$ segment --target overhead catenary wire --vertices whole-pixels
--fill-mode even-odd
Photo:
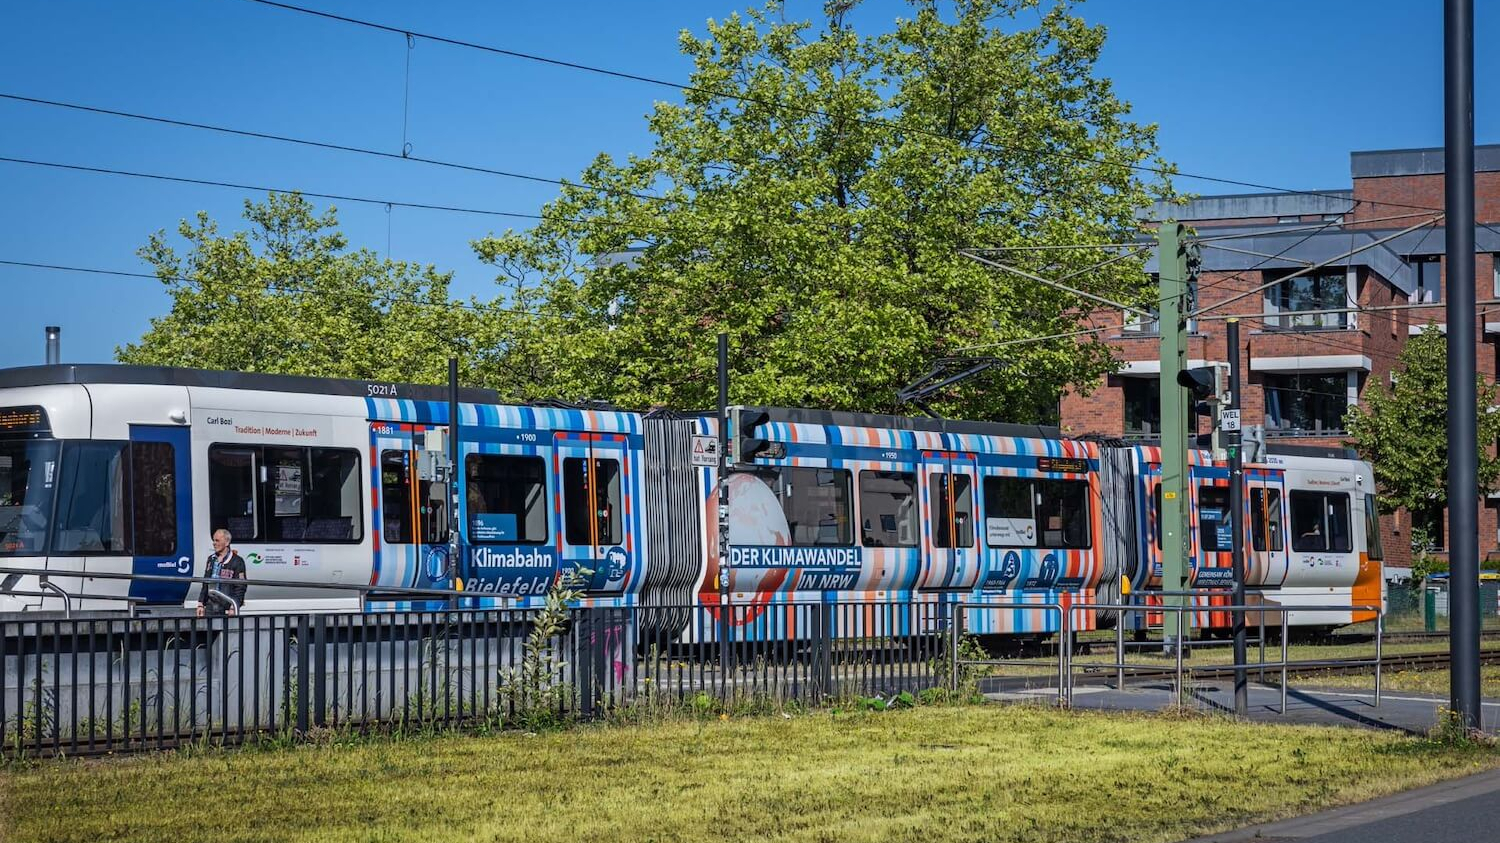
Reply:
[[[199,287],[221,286],[236,289],[322,296],[330,296],[330,291],[277,283],[256,284],[217,279],[209,280],[147,272],[120,270],[8,259],[0,259],[0,265],[55,271],[149,279],[190,284]],[[409,304],[414,306],[450,309],[465,309],[478,312],[497,311],[539,319],[551,319],[565,321],[576,321],[576,317],[559,314],[551,314],[490,304],[476,304],[457,299],[436,301],[385,294],[371,299],[378,304]]]
[[[758,97],[608,68],[424,32],[272,0],[247,0],[263,6],[402,36],[419,38],[430,41],[548,65],[687,92],[732,99],[769,108],[833,120],[835,116],[825,111]],[[1178,171],[1173,168],[1070,153],[1056,149],[981,141],[975,147],[1064,159],[1087,164],[1122,168],[1166,178],[1183,178],[1295,195],[1318,196],[1346,201],[1435,212],[1438,208],[1383,200],[1355,199],[1326,191],[1300,190],[1261,183]],[[955,140],[942,132],[870,117],[839,117],[861,125],[925,135],[949,141]]]
[[[662,197],[609,187],[593,186],[567,180],[477,165],[395,153],[371,148],[178,119],[68,102],[0,92],[0,99],[58,108],[237,136],[246,137],[400,161],[411,161],[446,168],[538,183],[548,184],[581,191],[632,197],[648,201],[692,203],[685,200]]]
[[[266,186],[210,179],[204,179],[50,161],[4,156],[0,156],[0,162],[89,173],[243,190],[291,194],[295,193],[314,198],[397,207],[469,214],[540,220],[580,221],[575,218],[562,216],[445,205],[313,191],[296,188]]]

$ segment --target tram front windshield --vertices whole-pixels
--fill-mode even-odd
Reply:
[[[0,556],[36,555],[43,552],[53,507],[52,503],[57,481],[58,442],[54,440],[28,439],[24,440],[0,440]]]

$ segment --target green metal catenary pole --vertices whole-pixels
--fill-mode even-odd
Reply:
[[[1180,385],[1177,377],[1186,367],[1187,330],[1184,315],[1187,306],[1188,265],[1184,226],[1169,220],[1161,225],[1158,238],[1160,369],[1161,480],[1162,590],[1181,593],[1186,587],[1186,531],[1187,391]],[[1191,621],[1184,613],[1168,611],[1164,613],[1164,645],[1169,652],[1175,652]],[[1184,598],[1176,595],[1163,597],[1167,606],[1182,605]]]

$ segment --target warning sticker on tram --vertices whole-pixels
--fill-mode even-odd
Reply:
[[[691,462],[692,466],[709,467],[717,467],[719,456],[719,440],[714,436],[693,435],[692,439],[691,452]]]

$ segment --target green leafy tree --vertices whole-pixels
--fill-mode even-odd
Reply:
[[[1448,455],[1447,438],[1448,412],[1446,354],[1446,335],[1431,323],[1419,334],[1411,338],[1400,353],[1394,387],[1373,384],[1364,393],[1362,406],[1351,406],[1345,418],[1349,442],[1374,468],[1380,507],[1388,512],[1402,507],[1414,513],[1426,513],[1446,505]],[[1496,386],[1478,378],[1478,496],[1494,489],[1500,476],[1500,460],[1490,453],[1490,447],[1500,436],[1500,413],[1490,411],[1496,404]]]
[[[487,313],[449,301],[450,275],[425,266],[381,259],[368,249],[350,250],[331,207],[319,215],[301,194],[272,194],[265,202],[244,204],[249,229],[225,236],[205,213],[180,224],[177,232],[190,248],[180,256],[163,231],[153,234],[139,253],[153,267],[172,298],[171,311],[153,321],[141,339],[116,350],[120,363],[435,383],[445,382],[448,357],[455,354],[476,364],[484,359],[475,344],[489,338],[483,323]]]
[[[1092,384],[1116,365],[1101,342],[1073,337],[973,351],[967,349],[1078,330],[1081,300],[1047,286],[987,269],[959,253],[969,247],[1093,244],[1135,239],[1138,209],[1170,191],[1130,166],[1159,167],[1153,126],[1134,124],[1108,81],[1092,75],[1105,33],[1070,13],[1071,4],[1016,0],[910,0],[909,14],[883,35],[860,35],[848,21],[853,2],[828,3],[822,23],[787,21],[779,3],[709,24],[705,38],[682,33],[679,46],[695,65],[682,104],[658,103],[648,120],[655,147],[621,162],[603,154],[549,205],[541,225],[477,240],[476,252],[498,268],[505,303],[545,317],[497,313],[500,347],[483,376],[505,392],[608,398],[624,405],[709,406],[715,393],[714,334],[731,334],[733,401],[866,410],[894,410],[897,390],[942,357],[975,353],[1002,356],[1007,368],[953,387],[933,403],[943,412],[975,418],[1036,419],[1072,384]],[[1138,303],[1151,299],[1140,260],[1121,260],[1071,279],[1094,293]],[[1007,263],[1053,277],[1084,269],[1115,253],[1066,249],[1008,252]]]

